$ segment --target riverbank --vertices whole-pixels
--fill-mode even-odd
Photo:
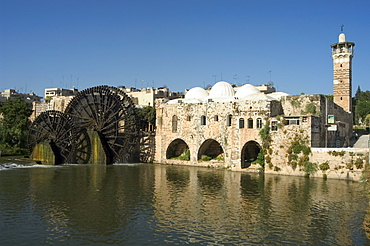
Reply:
[[[0,159],[0,164],[10,163],[21,164],[30,164],[35,163],[31,158],[23,156],[1,156]]]

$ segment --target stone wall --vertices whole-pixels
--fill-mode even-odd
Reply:
[[[335,178],[359,179],[362,170],[360,166],[348,168],[351,163],[357,160],[344,160],[347,164],[345,169],[334,164],[339,161],[339,157],[328,153],[321,156],[314,151],[312,147],[321,147],[330,146],[339,142],[340,146],[345,146],[349,139],[352,128],[352,116],[323,95],[301,95],[299,96],[289,96],[280,101],[243,101],[196,103],[158,104],[157,109],[156,151],[155,162],[183,165],[196,165],[214,167],[222,167],[240,171],[259,172],[262,168],[267,173],[272,173],[288,175],[300,175],[323,176]],[[257,164],[244,165],[248,150],[246,145],[252,142],[260,149],[264,144],[260,134],[262,125],[257,125],[257,120],[270,126],[267,148],[264,150],[265,164],[264,168]],[[189,160],[172,158],[167,152],[172,147],[178,147],[176,157],[184,150],[187,145],[191,153]],[[220,158],[204,161],[202,155],[207,144],[211,155],[218,152],[217,148],[221,148]],[[318,166],[326,162],[322,160],[333,160],[328,163],[329,169],[321,170]],[[334,121],[328,125],[327,115],[334,115]],[[337,126],[337,131],[327,131],[333,125]],[[316,167],[315,172],[309,170]],[[220,147],[213,144],[218,143]]]
[[[225,103],[216,102],[196,104],[187,104],[183,103],[177,104],[163,104],[157,107],[156,153],[155,159],[157,162],[166,163],[166,151],[171,142],[177,139],[181,139],[189,146],[190,152],[190,162],[197,163],[199,158],[198,153],[203,143],[208,139],[212,139],[218,142],[222,147],[224,154],[224,166],[231,166],[236,164],[240,158],[242,149],[245,143],[252,141],[261,142],[259,135],[260,129],[257,128],[257,119],[260,119],[264,125],[267,118],[274,114],[278,114],[281,109],[276,103],[272,103],[265,101],[245,101],[243,102],[223,102]],[[176,117],[176,129],[173,129],[173,125],[174,117]],[[254,123],[250,128],[248,119]],[[244,128],[240,125],[244,119]]]

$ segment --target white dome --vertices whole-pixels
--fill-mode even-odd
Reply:
[[[246,84],[239,88],[235,95],[235,97],[239,98],[243,98],[256,93],[261,93],[256,87],[250,84]]]
[[[268,94],[268,95],[276,100],[279,100],[284,97],[288,96],[290,95],[284,92],[275,92]]]
[[[203,99],[208,96],[208,92],[204,89],[200,87],[194,87],[187,92],[185,96],[185,99]]]
[[[339,36],[339,43],[341,43],[346,42],[346,38],[344,33],[341,33]]]
[[[233,97],[234,95],[234,90],[232,86],[228,83],[223,81],[219,81],[221,82],[217,82],[212,88],[209,93],[209,98],[216,98],[229,97]]]

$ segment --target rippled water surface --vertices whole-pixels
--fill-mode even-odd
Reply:
[[[177,245],[192,244],[215,245],[231,244],[244,245],[369,245],[363,226],[368,207],[368,202],[362,184],[338,180],[309,179],[298,177],[252,174],[193,167],[140,164],[107,166],[95,165],[34,166],[30,167],[22,166],[12,167],[0,170],[0,245],[44,245],[48,244],[69,245],[103,245],[107,244],[126,245]]]

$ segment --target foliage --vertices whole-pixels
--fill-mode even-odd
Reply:
[[[282,169],[280,167],[276,166],[274,166],[274,171],[276,172],[278,172]]]
[[[207,155],[202,155],[201,158],[202,161],[209,161],[213,158]]]
[[[366,116],[370,114],[370,100],[368,101],[359,101],[356,106],[356,114],[360,122],[364,122],[366,117]]]
[[[181,155],[174,157],[170,158],[173,159],[182,160],[189,161],[190,159],[190,151],[189,149],[185,149]]]
[[[320,163],[319,168],[320,170],[325,171],[330,169],[329,163],[327,162],[325,162],[321,164]]]
[[[332,101],[334,101],[334,96],[330,94],[326,95],[324,96]]]
[[[304,170],[307,176],[313,175],[313,174],[317,172],[318,168],[318,167],[316,163],[313,163],[308,161],[304,163]]]
[[[253,162],[251,163],[255,164],[255,163],[260,165],[263,170],[265,169],[265,163],[267,163],[271,169],[272,165],[271,160],[271,156],[270,158],[269,153],[271,154],[270,144],[272,140],[271,138],[270,131],[270,125],[269,127],[270,122],[267,120],[266,119],[266,124],[261,128],[259,134],[262,140],[262,147],[258,155],[256,160]]]
[[[357,158],[355,164],[356,168],[358,169],[362,169],[363,167],[363,159],[361,158]]]
[[[295,107],[300,107],[301,103],[297,100],[292,100],[290,101],[292,106]]]
[[[345,151],[329,151],[328,153],[331,155],[335,156],[339,156],[343,157],[345,155]]]
[[[370,91],[361,91],[360,87],[359,86],[353,99],[354,113],[356,124],[363,123],[364,123],[365,120],[367,115],[370,114]]]
[[[3,154],[8,154],[12,155],[19,154],[24,154],[28,151],[27,147],[27,143],[28,131],[30,124],[28,117],[32,114],[31,104],[27,103],[19,98],[15,98],[17,99],[7,101],[1,104],[0,109],[0,114],[3,116],[0,120],[0,147],[4,150]]]
[[[316,105],[313,103],[308,103],[307,105],[306,103],[305,110],[301,112],[303,113],[301,114],[310,114],[315,115],[316,113]]]
[[[136,108],[137,121],[140,129],[147,130],[149,124],[155,125],[156,116],[156,112],[155,107],[150,106],[146,106],[142,108]]]
[[[265,161],[264,158],[264,153],[263,149],[261,149],[257,156],[256,160],[251,163],[254,164],[258,164],[260,165],[262,169],[264,169],[264,165]]]
[[[287,150],[288,158],[288,165],[289,165],[295,170],[297,166],[301,166],[305,167],[309,161],[309,154],[311,154],[311,149],[307,144],[307,140],[301,137],[296,134],[290,145]]]
[[[214,158],[213,159],[213,160],[222,161],[224,161],[224,157],[219,156]]]

